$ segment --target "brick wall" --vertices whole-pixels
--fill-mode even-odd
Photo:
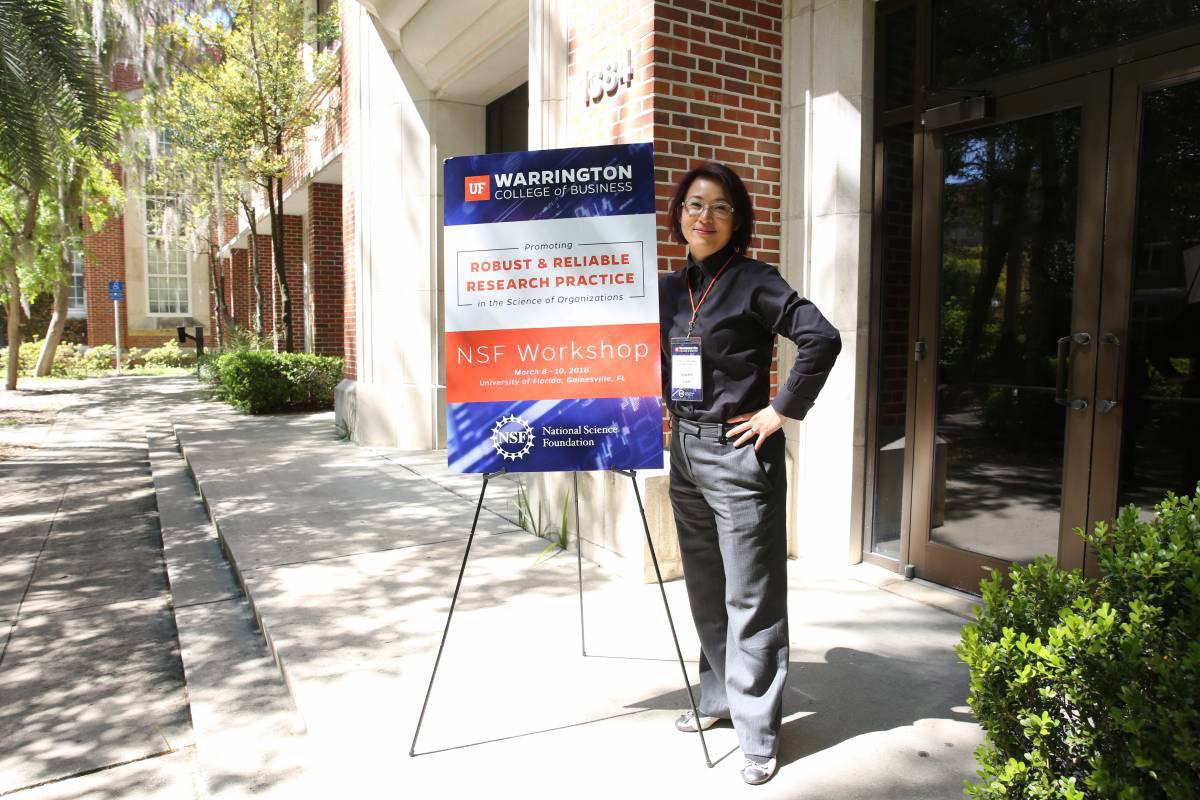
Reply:
[[[685,264],[683,247],[667,244],[665,208],[678,177],[697,163],[713,160],[727,164],[743,178],[754,203],[756,235],[750,244],[755,258],[778,265],[780,254],[782,52],[782,2],[753,0],[677,0],[656,6],[653,73],[656,164],[660,218],[660,257],[667,268],[675,269]]]
[[[114,65],[110,78],[110,86],[113,91],[124,92],[142,88],[142,81],[136,65],[128,62],[121,62]]]
[[[666,2],[615,0],[590,4],[581,0],[572,5],[568,38],[568,143],[578,145],[651,141],[654,146],[660,271],[679,269],[686,263],[684,247],[671,241],[667,208],[676,183],[687,170],[706,161],[719,161],[733,168],[745,182],[755,208],[755,231],[750,254],[770,264],[779,265],[781,225],[782,0],[673,0]],[[624,63],[626,50],[632,51],[633,82],[595,103],[585,103],[585,74],[615,60]],[[778,364],[772,361],[772,391],[778,384]]]
[[[125,280],[124,229],[124,215],[112,215],[101,230],[84,236],[85,256],[84,277],[88,318],[87,342],[89,346],[115,343],[114,310],[108,292],[108,282],[115,280]],[[122,345],[126,345],[127,315],[124,301],[121,305]],[[123,169],[119,165],[111,167],[118,182],[123,182]]]
[[[296,351],[303,351],[304,347],[303,263],[303,217],[298,215],[284,215],[284,266],[287,286],[290,295],[292,315],[291,324],[293,339],[293,346]],[[283,307],[282,298],[272,260],[271,282],[274,314],[274,329],[280,331],[276,349],[283,351],[284,347]]]
[[[232,313],[236,322],[244,328],[251,329],[253,325],[253,311],[254,301],[249,262],[249,251],[245,248],[232,248],[231,252],[230,265],[230,289],[232,305]]]
[[[263,335],[270,337],[275,330],[274,280],[272,270],[271,236],[260,234],[256,237],[247,235],[248,246],[256,246],[259,270],[259,277],[262,295],[263,315]],[[251,308],[253,308],[253,289],[251,289]],[[253,280],[253,273],[251,269],[250,274],[251,287]]]
[[[358,362],[356,316],[357,289],[355,275],[357,256],[355,248],[356,200],[351,176],[343,185],[349,184],[349,190],[344,189],[341,194],[342,208],[343,294],[342,335],[342,351],[345,362],[345,377],[356,380]],[[346,35],[347,30],[353,30],[359,9],[355,3],[339,3],[343,35],[340,50],[342,84],[340,110],[343,145],[342,172],[345,177],[355,175],[358,168],[357,133],[351,124],[351,104],[347,99],[355,96],[356,86],[354,35]]]
[[[669,243],[666,208],[677,181],[689,168],[706,161],[720,161],[738,172],[751,196],[755,214],[755,235],[750,243],[750,255],[778,267],[781,253],[781,118],[782,96],[782,0],[675,0],[656,6],[653,65],[656,168],[660,269],[677,269],[686,264],[684,247]],[[772,357],[771,397],[775,394],[779,378],[777,347]]]
[[[566,141],[573,146],[597,145],[615,143],[651,142],[654,136],[654,84],[652,66],[654,59],[654,19],[656,4],[650,0],[609,0],[596,3],[576,2],[571,10],[568,32],[568,100]],[[585,81],[589,72],[597,72],[610,62],[625,65],[626,51],[630,51],[634,72],[633,86],[620,85],[613,93],[593,102],[586,95]]]
[[[342,186],[337,184],[312,183],[308,188],[308,215],[309,233],[307,240],[310,276],[313,341],[313,352],[322,355],[343,355],[344,282],[343,267],[342,214]]]

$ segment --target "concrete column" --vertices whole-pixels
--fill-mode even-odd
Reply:
[[[529,149],[550,149],[564,146],[567,87],[567,57],[568,35],[566,0],[529,0],[529,110],[528,127]]]
[[[784,197],[785,264],[789,281],[817,304],[841,333],[844,350],[819,400],[804,422],[789,427],[793,472],[792,508],[793,552],[802,557],[839,565],[861,561],[870,274],[874,19],[874,3],[870,0],[794,0],[785,19],[785,167],[788,176]],[[794,358],[794,347],[781,343],[781,373],[786,375]]]
[[[355,382],[343,384],[338,393],[338,419],[359,442],[411,449],[444,447],[445,409],[441,359],[443,337],[439,227],[441,211],[441,160],[454,155],[479,152],[483,149],[484,107],[436,100],[387,33],[352,0],[345,7],[345,39],[354,58],[354,83],[348,93],[348,157],[344,160],[343,193],[350,193],[354,239],[346,263],[353,256],[358,359]]]

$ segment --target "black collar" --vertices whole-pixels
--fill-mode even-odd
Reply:
[[[734,253],[734,247],[732,241],[723,248],[717,251],[704,260],[697,260],[689,252],[688,257],[688,266],[698,266],[706,277],[710,279],[722,268]]]

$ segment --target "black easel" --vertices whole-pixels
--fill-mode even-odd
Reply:
[[[700,718],[688,676],[668,602],[639,489],[636,480],[636,470],[624,470],[613,467],[612,472],[627,476],[631,479],[658,583],[692,712],[697,724],[697,728],[706,763],[709,768],[713,767],[703,732],[699,725]],[[481,490],[448,613],[446,622],[426,693],[409,752],[410,757],[416,756],[416,745],[431,694],[470,553],[487,487],[490,480],[508,472],[503,469],[496,472],[484,473]],[[581,543],[578,503],[578,473],[574,473],[576,540],[580,614],[581,652],[586,657],[586,646],[584,627]]]

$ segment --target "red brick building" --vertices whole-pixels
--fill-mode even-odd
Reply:
[[[757,235],[751,250],[821,308],[842,334],[843,351],[817,405],[803,422],[787,424],[792,551],[831,564],[868,562],[970,589],[982,572],[1049,553],[1071,567],[1085,561],[1072,529],[1111,516],[1120,502],[1146,505],[1170,489],[1190,493],[1200,477],[1189,425],[1197,393],[1194,312],[1200,266],[1194,163],[1185,159],[1200,85],[1200,15],[1186,3],[1149,15],[1112,0],[1087,23],[1051,19],[1048,3],[1020,12],[1015,3],[935,3],[931,0],[341,0],[340,81],[320,99],[330,115],[307,136],[285,199],[289,290],[297,300],[294,333],[305,349],[346,358],[336,416],[359,442],[413,449],[444,447],[446,427],[441,163],[457,155],[612,143],[653,142],[660,215],[678,176],[703,160],[724,161],[739,171],[752,191]],[[131,289],[126,330],[134,342],[148,333],[149,275],[159,282],[159,307],[175,308],[182,290],[170,264],[144,268],[145,232],[129,213],[90,241],[98,263],[87,275],[89,327],[104,337],[104,281],[125,273]],[[254,243],[236,219],[217,269],[237,321],[249,320],[249,247],[271,274],[265,212]],[[683,255],[659,217],[660,270],[679,268]],[[189,270],[191,316],[210,319],[208,286]],[[281,325],[276,292],[267,284],[263,300],[269,329]],[[785,374],[794,359],[791,343],[780,342],[774,375]],[[607,87],[590,77],[606,69],[622,77]]]

